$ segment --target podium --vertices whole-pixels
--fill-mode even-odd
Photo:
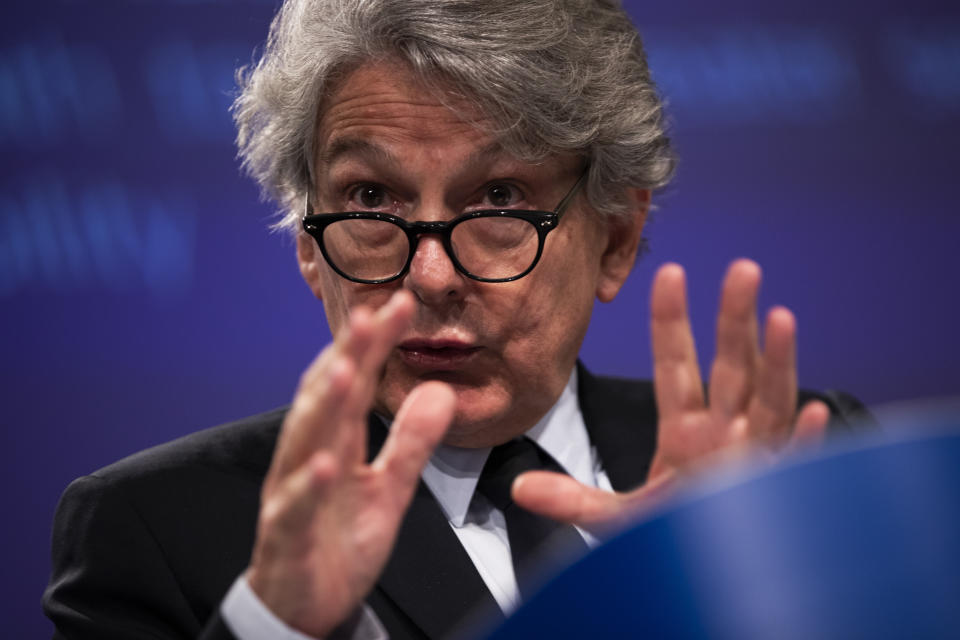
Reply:
[[[831,448],[816,457],[796,459],[764,471],[728,476],[679,496],[660,511],[619,534],[564,571],[489,636],[491,640],[546,638],[714,638],[724,639],[899,638],[960,638],[960,427],[959,418],[950,425],[879,434]]]

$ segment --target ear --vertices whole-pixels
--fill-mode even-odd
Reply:
[[[319,300],[323,300],[321,285],[320,264],[317,254],[318,249],[315,240],[305,233],[301,232],[297,234],[297,247],[296,251],[299,268],[302,276],[304,280],[313,293]]]
[[[600,271],[596,291],[597,298],[602,302],[609,302],[614,299],[631,271],[635,261],[651,200],[651,192],[647,189],[629,189],[627,194],[632,205],[628,213],[608,217],[605,223],[606,248],[601,258]]]

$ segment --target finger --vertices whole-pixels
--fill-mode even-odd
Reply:
[[[372,403],[372,397],[379,375],[379,368],[386,353],[409,322],[412,312],[412,299],[402,294],[395,295],[374,314],[364,307],[353,308],[346,327],[338,333],[334,342],[310,366],[304,374],[283,428],[266,486],[277,476],[281,477],[297,468],[316,450],[324,447],[334,451],[344,462],[359,463],[365,459],[366,447],[365,417]]]
[[[373,336],[372,319],[372,312],[365,307],[360,306],[351,310],[346,324],[334,337],[333,343],[324,349],[321,353],[308,367],[301,376],[298,387],[298,392],[318,383],[322,384],[329,372],[329,368],[333,362],[339,358],[346,358],[357,364],[361,355],[367,348]]]
[[[617,494],[584,485],[566,474],[543,471],[522,473],[514,482],[511,492],[512,498],[516,504],[528,510],[558,521],[579,525],[599,522],[616,516],[619,512],[620,501]]]
[[[816,448],[820,446],[825,438],[827,425],[829,421],[830,411],[826,404],[815,399],[805,404],[796,418],[793,433],[788,444],[788,450],[792,452],[808,448]]]
[[[413,296],[407,291],[401,290],[392,295],[388,302],[377,310],[370,319],[370,340],[355,355],[357,362],[357,374],[344,406],[343,421],[351,427],[340,432],[338,447],[344,457],[360,462],[366,459],[366,418],[371,408],[387,357],[411,322],[414,308]]]
[[[349,357],[338,354],[331,344],[314,362],[308,370],[310,381],[307,372],[283,423],[271,466],[265,482],[264,491],[269,491],[273,483],[300,468],[313,453],[331,443],[355,376],[356,365]]]
[[[365,344],[363,351],[356,354],[358,365],[358,382],[352,390],[349,407],[355,419],[362,420],[366,415],[372,403],[384,363],[404,331],[409,327],[414,311],[414,303],[412,295],[407,290],[400,290],[391,296],[388,302],[377,310],[371,318],[371,334],[369,343]]]
[[[352,310],[346,325],[335,337],[334,343],[325,348],[303,374],[282,432],[279,450],[285,445],[299,454],[293,465],[298,466],[317,448],[331,445],[335,438],[340,415],[345,411],[350,389],[356,385],[360,359],[371,343],[374,332],[371,312],[362,306]]]
[[[425,464],[445,434],[453,418],[456,405],[456,397],[449,385],[439,382],[427,382],[415,387],[404,401],[392,425],[387,439],[372,466],[384,474],[385,485],[392,493],[394,502],[401,510],[406,508]]]
[[[786,442],[793,424],[797,399],[797,383],[795,349],[796,337],[795,319],[792,313],[784,307],[776,307],[768,313],[765,329],[764,350],[758,370],[756,392],[749,411],[749,424],[750,436],[774,445],[781,445]]]
[[[595,534],[603,534],[639,516],[664,500],[673,484],[674,475],[665,475],[629,493],[621,494],[583,485],[568,475],[544,471],[522,473],[514,482],[512,489],[512,497],[515,503],[528,510],[558,521],[576,525]]]
[[[702,384],[687,309],[685,275],[681,266],[674,264],[666,264],[659,269],[654,279],[651,296],[651,326],[655,393],[661,423],[672,420],[682,412],[702,409],[704,404]]]
[[[720,308],[718,315],[716,355],[711,370],[709,385],[709,401],[711,411],[720,423],[724,423],[747,410],[753,391],[759,357],[756,303],[762,270],[753,261],[742,259],[732,263],[728,270],[723,283]]]

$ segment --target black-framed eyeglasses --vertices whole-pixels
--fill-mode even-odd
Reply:
[[[422,234],[438,234],[454,267],[462,274],[477,281],[492,283],[513,281],[525,276],[535,267],[541,256],[547,234],[558,226],[561,217],[588,176],[586,168],[571,189],[553,211],[498,209],[471,211],[449,221],[408,221],[394,215],[378,212],[311,213],[308,197],[302,222],[302,229],[315,239],[326,261],[339,275],[353,282],[368,284],[382,284],[401,278],[409,268]]]

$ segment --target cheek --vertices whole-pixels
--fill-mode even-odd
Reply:
[[[329,271],[326,264],[318,265],[321,270],[320,279],[321,297],[328,325],[332,335],[336,336],[340,330],[346,323],[349,313],[349,306],[344,293],[339,277]]]
[[[544,368],[546,362],[559,360],[562,368],[575,359],[591,316],[599,271],[599,256],[591,243],[582,241],[587,231],[581,231],[580,241],[571,241],[570,236],[561,237],[547,258],[531,276],[526,293],[514,297],[513,306],[516,346],[527,353],[516,356],[534,360],[532,365]]]
[[[525,385],[536,384],[540,379],[552,388],[556,383],[555,377],[562,377],[564,382],[577,355],[589,320],[593,301],[593,288],[588,278],[569,278],[559,272],[545,272],[546,276],[532,280],[526,294],[512,297],[507,303],[510,307],[509,318],[504,324],[504,354],[508,365],[521,378],[518,382]]]
[[[321,265],[320,286],[324,308],[328,324],[332,335],[336,336],[340,330],[347,326],[351,309],[362,305],[374,311],[387,302],[396,287],[366,285],[349,282],[335,273],[325,263]]]

